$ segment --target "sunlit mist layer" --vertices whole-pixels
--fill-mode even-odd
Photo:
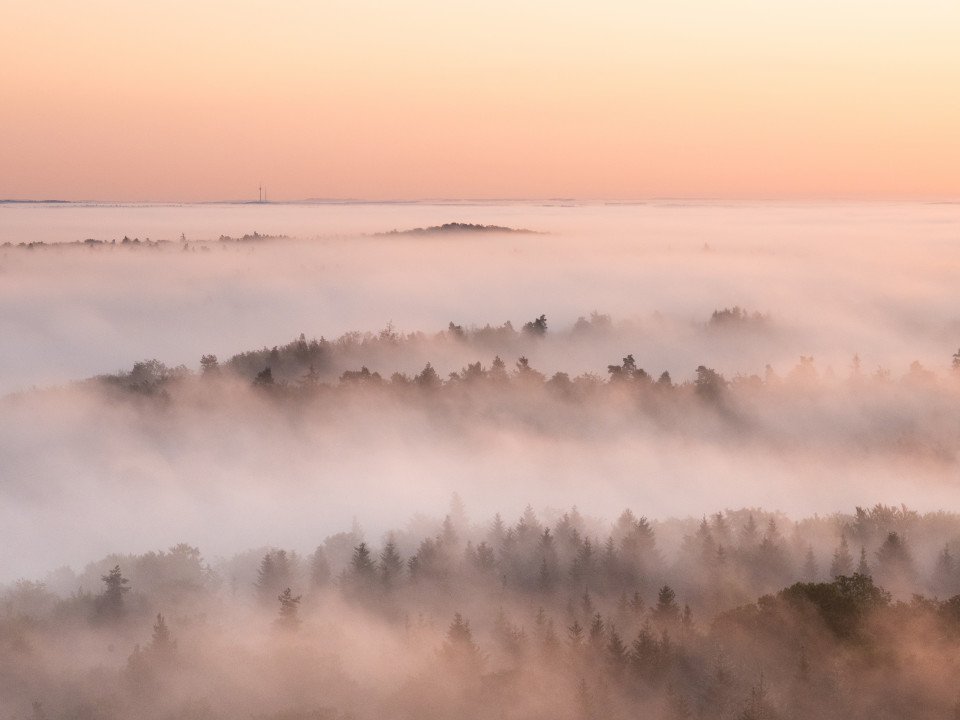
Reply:
[[[792,366],[801,354],[841,371],[857,353],[867,369],[902,369],[915,360],[934,367],[947,363],[960,334],[955,278],[960,262],[960,205],[852,205],[712,204],[582,205],[556,204],[259,205],[112,206],[0,204],[0,392],[53,384],[129,367],[148,357],[196,368],[202,353],[226,357],[249,349],[288,342],[299,335],[337,337],[349,331],[376,331],[391,323],[398,332],[435,331],[449,324],[521,324],[544,313],[558,330],[595,311],[638,324],[639,332],[597,352],[581,347],[574,355],[533,357],[543,371],[583,372],[630,352],[642,363],[686,379],[707,358],[719,371],[749,373]],[[691,337],[690,325],[707,321],[714,310],[736,306],[771,316],[773,332],[755,341],[718,344]],[[374,237],[375,233],[448,223],[479,223],[534,230],[543,234]],[[219,236],[240,237],[256,233],[300,239],[254,243],[217,243]],[[72,243],[91,239],[108,245],[20,248],[19,243]],[[172,242],[143,248],[147,239]]]
[[[7,549],[3,572],[8,580],[117,551],[139,552],[189,541],[215,556],[270,543],[305,550],[356,519],[375,537],[420,512],[440,514],[454,491],[480,514],[577,507],[607,518],[627,507],[654,519],[694,516],[721,508],[761,506],[797,517],[883,502],[933,511],[958,507],[955,357],[960,341],[955,269],[960,267],[960,212],[954,205],[723,205],[713,204],[579,205],[551,204],[152,206],[1,205],[0,221],[0,387],[10,395],[0,402],[1,541]],[[496,391],[456,389],[474,363],[486,374],[499,356],[512,385]],[[529,229],[529,234],[474,232],[416,235],[380,233],[452,222]],[[334,348],[315,369],[317,386],[299,394],[311,363],[290,363],[298,344]],[[651,389],[620,391],[610,368],[643,368]],[[172,372],[170,386],[137,388],[137,373],[162,367]],[[442,386],[432,400],[413,381],[429,363]],[[382,387],[351,389],[349,377],[365,368],[383,379]],[[709,370],[725,379],[723,401],[699,391]],[[217,356],[224,374],[212,384],[199,368],[202,356]],[[537,386],[517,385],[523,364],[540,374]],[[557,372],[581,389],[571,394],[554,393]],[[255,379],[270,366],[274,390]],[[109,373],[119,380],[70,384]]]

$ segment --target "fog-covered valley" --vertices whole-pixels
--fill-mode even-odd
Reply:
[[[437,332],[452,322],[465,327],[522,323],[546,313],[552,330],[564,331],[595,310],[635,329],[609,344],[581,343],[563,349],[563,356],[530,353],[530,360],[545,374],[595,372],[631,352],[641,366],[687,380],[703,362],[727,375],[762,373],[767,364],[784,373],[804,354],[843,375],[856,353],[868,374],[882,366],[900,374],[915,360],[936,371],[947,366],[957,343],[955,271],[960,263],[956,204],[694,204],[598,205],[556,202],[551,204],[373,204],[141,206],[0,204],[0,367],[0,392],[47,386],[123,369],[150,357],[196,370],[202,353],[230,356],[264,346],[282,345],[300,336],[335,339],[349,332],[378,332],[390,323],[398,333]],[[716,310],[736,306],[771,316],[766,333],[723,339],[692,331]],[[379,236],[381,232],[440,225],[451,221],[530,229],[538,234],[427,236]],[[217,242],[222,235],[237,238],[255,233],[289,238],[271,242]],[[433,361],[443,374],[462,367]],[[418,368],[375,367],[384,373]]]
[[[958,206],[901,204],[557,204],[440,203],[144,207],[0,205],[0,506],[2,717],[313,718],[366,717],[620,717],[640,712],[656,717],[947,717],[960,700],[953,687],[960,587],[960,315],[955,274],[960,265]],[[533,232],[388,233],[451,222],[501,226]]]

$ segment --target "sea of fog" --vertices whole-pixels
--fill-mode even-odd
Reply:
[[[596,310],[618,320],[661,318],[680,325],[707,321],[714,310],[735,306],[770,315],[783,332],[773,348],[711,348],[709,357],[691,357],[686,348],[667,345],[623,348],[649,364],[687,378],[702,361],[728,373],[750,373],[794,363],[800,354],[840,369],[857,353],[869,370],[882,366],[898,372],[915,359],[932,366],[948,364],[960,336],[956,275],[960,264],[960,205],[936,204],[581,204],[557,203],[278,204],[126,205],[0,203],[0,393],[59,383],[126,368],[147,357],[195,368],[204,352],[226,357],[249,349],[285,343],[298,336],[335,338],[349,331],[378,331],[390,323],[399,332],[438,332],[449,325],[520,324],[545,313],[551,328],[565,328]],[[537,231],[530,235],[437,237],[375,236],[386,231],[439,225],[451,222],[490,224]],[[180,252],[181,240],[208,241],[256,233],[299,240],[241,245],[211,244],[205,252]],[[121,243],[113,252],[15,248],[22,243],[73,243],[89,239]],[[171,241],[154,253],[122,245],[122,238]],[[561,363],[546,358],[547,370],[597,371],[574,357]]]
[[[625,506],[654,518],[707,513],[729,507],[762,506],[794,514],[850,511],[854,505],[901,502],[927,510],[960,510],[958,466],[885,462],[848,454],[754,452],[716,442],[624,436],[615,442],[502,432],[490,423],[460,440],[414,433],[404,409],[350,414],[339,428],[311,431],[283,418],[273,425],[243,411],[182,411],[177,423],[70,388],[75,380],[126,370],[146,358],[198,372],[201,355],[230,356],[307,337],[334,339],[352,331],[438,334],[452,322],[467,328],[523,324],[545,314],[549,339],[529,352],[530,364],[545,374],[599,375],[629,353],[655,377],[666,370],[676,383],[693,380],[700,364],[727,376],[787,376],[803,357],[813,359],[819,376],[845,378],[857,356],[864,374],[901,378],[914,362],[945,379],[960,342],[960,204],[655,202],[632,204],[558,202],[478,202],[140,205],[0,203],[0,524],[1,582],[95,559],[111,552],[141,552],[189,541],[211,558],[269,544],[308,551],[357,519],[373,542],[419,512],[441,516],[456,491],[479,522],[498,510],[513,517],[529,503],[542,512],[574,506],[612,520]],[[705,332],[714,311],[735,307],[763,316],[762,332]],[[448,223],[469,223],[527,229],[532,233],[387,234]],[[609,316],[614,331],[592,341],[570,339],[574,323],[593,314]],[[488,366],[493,358],[438,355],[432,359],[442,378],[475,360]],[[393,367],[388,357],[374,371],[416,373],[419,366]],[[219,241],[255,233],[271,238],[247,243]],[[797,425],[799,448],[817,416]]]

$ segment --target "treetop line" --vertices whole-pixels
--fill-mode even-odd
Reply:
[[[639,366],[632,352],[606,368],[606,377],[590,372],[574,377],[560,370],[548,378],[533,367],[524,352],[535,349],[535,343],[547,336],[547,318],[543,314],[515,329],[509,320],[499,327],[465,328],[450,321],[447,330],[431,336],[421,333],[399,334],[391,324],[378,333],[350,332],[334,340],[306,338],[304,334],[286,345],[239,353],[222,364],[214,353],[201,355],[200,375],[207,379],[223,375],[251,380],[257,387],[315,388],[321,385],[385,385],[435,388],[484,381],[500,382],[521,381],[527,386],[544,385],[563,393],[582,394],[600,385],[647,386],[663,390],[692,387],[700,397],[717,400],[725,390],[770,388],[785,384],[811,388],[818,385],[828,386],[840,379],[832,367],[819,373],[811,356],[799,356],[799,362],[782,379],[768,363],[762,376],[737,374],[730,378],[704,364],[696,366],[694,380],[675,383],[668,370],[655,377]],[[497,353],[487,368],[478,360],[442,377],[429,360],[421,371],[412,375],[397,371],[387,377],[365,364],[344,367],[363,355],[396,353],[406,348],[422,351],[429,342],[452,343],[484,350],[519,353],[512,370]],[[136,363],[130,371],[98,377],[102,381],[125,388],[149,392],[193,374],[185,365],[172,368],[155,359]],[[734,307],[715,311],[704,328],[708,331],[761,331],[770,321],[768,316]],[[860,356],[853,354],[846,379],[850,386],[882,385],[895,381],[891,370],[879,366],[873,374],[863,372]],[[589,319],[581,317],[569,332],[570,337],[588,340],[612,331],[610,316],[593,313]],[[942,378],[915,360],[901,379],[901,385],[930,388]],[[951,358],[952,377],[960,379],[960,349]]]
[[[818,528],[839,536],[828,570],[811,559],[810,547],[784,535],[773,514],[720,511],[692,527],[675,562],[662,558],[652,524],[627,510],[610,526],[606,542],[591,537],[588,524],[574,509],[552,524],[543,523],[529,507],[514,525],[497,516],[485,527],[469,527],[454,501],[450,516],[406,558],[389,535],[379,554],[362,539],[358,527],[341,538],[328,538],[308,559],[274,548],[262,555],[254,576],[237,583],[236,567],[214,571],[194,548],[181,544],[165,552],[121,558],[113,556],[89,568],[105,585],[99,594],[80,591],[58,600],[40,583],[22,581],[2,597],[9,611],[0,618],[0,657],[9,661],[5,676],[24,679],[10,693],[39,716],[43,705],[61,717],[77,716],[87,699],[108,691],[118,709],[92,715],[107,720],[126,716],[142,705],[165,708],[161,717],[197,717],[170,704],[163,689],[178,687],[186,673],[207,683],[221,681],[226,670],[217,658],[245,658],[263,668],[262,677],[239,684],[234,693],[250,686],[263,719],[342,718],[332,710],[290,715],[282,706],[306,698],[340,707],[346,717],[488,717],[490,713],[516,720],[529,715],[511,703],[517,683],[531,691],[545,681],[564,707],[557,716],[573,720],[630,717],[654,707],[657,718],[871,718],[889,703],[906,713],[919,693],[925,701],[908,716],[937,719],[960,707],[955,685],[938,682],[958,669],[956,643],[960,633],[959,565],[945,546],[929,576],[920,570],[904,532],[919,540],[928,534],[960,534],[957,518],[877,505]],[[358,637],[381,640],[383,653],[398,652],[409,671],[399,685],[370,669],[351,668],[377,702],[371,705],[334,687],[354,687],[331,659],[350,652]],[[72,682],[63,691],[60,665],[42,662],[55,646],[87,647],[92,640],[126,649],[112,667],[103,660],[92,677],[113,679],[79,694]],[[937,672],[903,672],[915,660],[918,637]],[[273,668],[284,668],[281,694],[264,693]],[[219,698],[201,717],[231,717]],[[896,600],[883,584],[899,587]],[[861,545],[859,564],[850,549]],[[944,601],[920,592],[943,593]]]

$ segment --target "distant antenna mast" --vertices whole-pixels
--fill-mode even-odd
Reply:
[[[263,201],[262,189],[262,185],[258,188],[259,190],[259,200],[258,202],[262,203]]]

